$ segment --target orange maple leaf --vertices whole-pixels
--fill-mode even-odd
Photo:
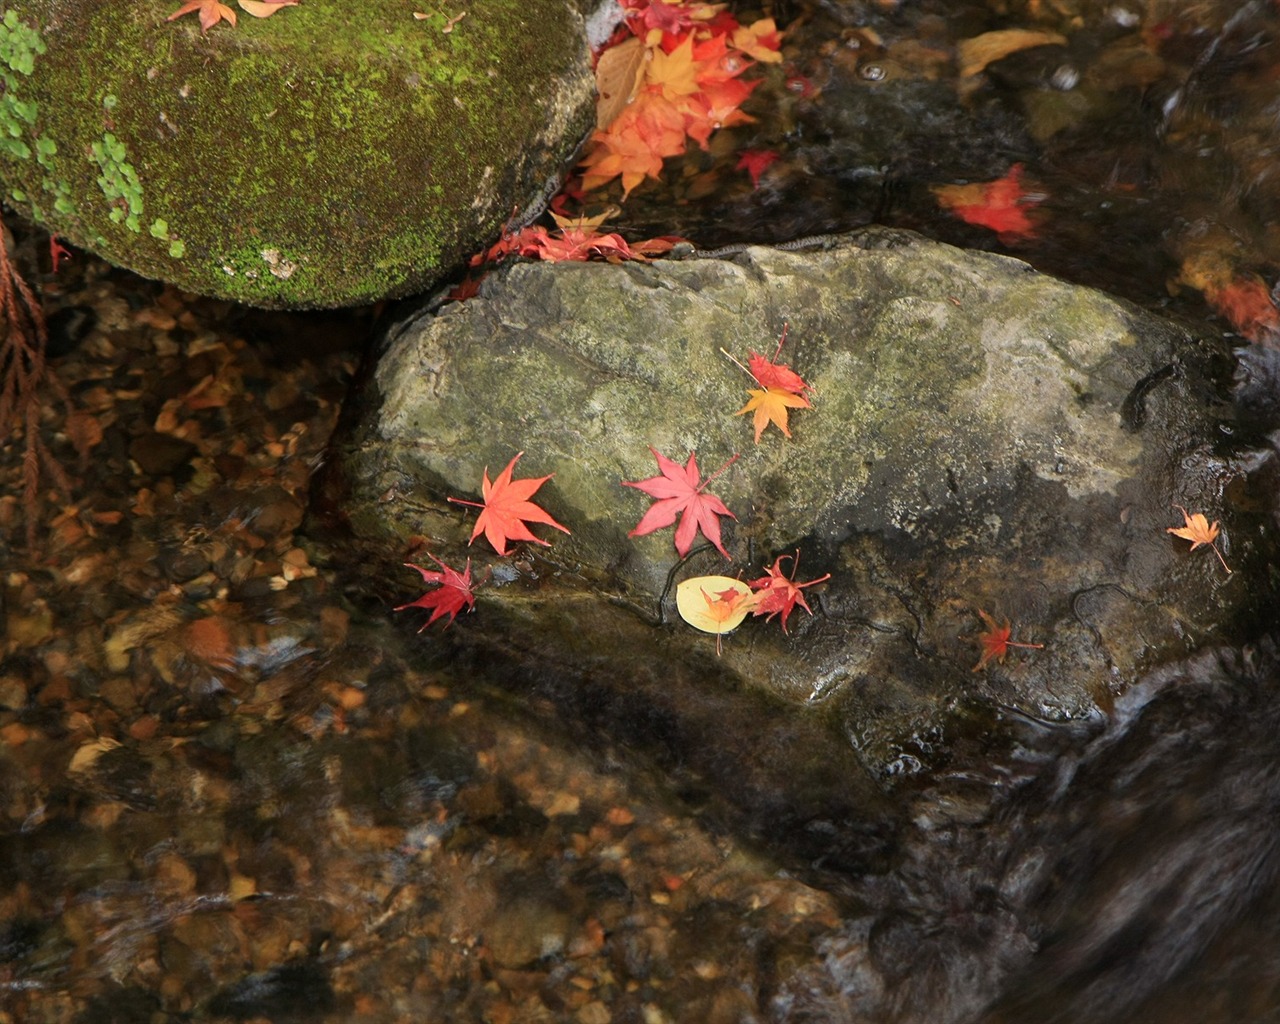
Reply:
[[[977,636],[983,650],[979,661],[973,668],[974,672],[982,671],[992,659],[1002,663],[1009,647],[1017,647],[1033,649],[1043,649],[1044,645],[1011,641],[1011,626],[1008,618],[1002,626],[983,610],[979,609],[978,614],[989,629]]]
[[[748,26],[740,26],[733,31],[732,40],[733,47],[762,62],[771,63],[780,62],[782,58],[780,53],[781,35],[773,18],[764,18],[756,21]]]
[[[753,615],[766,615],[767,622],[775,615],[781,613],[781,622],[784,634],[788,632],[787,620],[793,608],[798,604],[812,615],[801,589],[824,582],[830,578],[830,574],[802,583],[795,583],[794,577],[798,567],[798,549],[793,561],[793,571],[790,578],[782,573],[781,564],[784,559],[793,557],[785,555],[778,557],[765,576],[748,583],[757,592]]]
[[[415,600],[394,608],[398,611],[413,607],[432,609],[432,614],[418,631],[420,633],[442,616],[449,615],[449,621],[445,623],[445,628],[452,624],[458,613],[464,608],[472,610],[475,602],[471,574],[471,562],[469,557],[461,574],[429,553],[425,552],[443,571],[430,570],[412,563],[405,563],[406,567],[416,569],[426,582],[440,584],[439,588],[427,592]]]
[[[482,482],[482,502],[478,503],[449,496],[447,501],[483,509],[474,527],[469,544],[482,532],[499,556],[506,556],[508,540],[524,540],[547,546],[551,544],[534,536],[525,523],[542,523],[570,535],[569,529],[556,521],[543,509],[528,499],[553,475],[512,481],[513,468],[524,452],[519,452],[494,481],[490,482],[485,466]]]
[[[624,198],[647,177],[658,178],[661,172],[664,158],[685,152],[684,118],[676,108],[657,94],[644,93],[615,120],[607,131],[598,131],[592,136],[595,146],[583,162],[582,188],[587,192],[621,175]]]
[[[764,389],[750,389],[748,393],[752,396],[746,405],[734,415],[742,415],[749,411],[754,411],[754,423],[755,441],[758,445],[761,435],[770,422],[775,424],[786,437],[790,438],[788,423],[788,408],[810,408],[811,404],[805,396],[777,387],[769,387]]]
[[[1205,515],[1199,513],[1191,514],[1181,505],[1173,505],[1184,514],[1185,526],[1167,528],[1166,532],[1190,541],[1192,551],[1202,545],[1211,546],[1228,575],[1232,572],[1215,542],[1219,534],[1219,521],[1209,524]]]

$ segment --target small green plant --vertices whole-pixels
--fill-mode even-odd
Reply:
[[[34,124],[38,113],[38,105],[33,101],[25,101],[20,98],[21,78],[29,77],[33,70],[36,56],[44,53],[46,48],[44,41],[37,32],[21,22],[16,12],[11,9],[0,20],[0,82],[4,83],[0,95],[0,154],[25,160],[31,156],[31,149],[22,137],[28,128]]]
[[[116,223],[122,223],[133,232],[140,233],[141,229],[140,217],[143,211],[142,187],[135,170],[129,162],[125,145],[110,132],[105,132],[100,140],[91,144],[91,156],[98,165],[101,172],[96,180],[104,195],[113,207],[108,218]]]

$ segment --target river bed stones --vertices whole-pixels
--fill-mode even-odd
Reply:
[[[749,246],[724,258],[632,264],[510,265],[468,302],[415,312],[393,327],[328,483],[382,583],[409,599],[417,593],[411,573],[394,568],[422,547],[455,567],[473,558],[477,609],[442,636],[528,667],[559,706],[611,730],[645,732],[644,709],[662,708],[666,739],[743,748],[748,764],[769,759],[770,737],[787,737],[776,768],[827,756],[806,729],[840,736],[874,777],[910,772],[939,759],[973,707],[1052,721],[1094,717],[1146,669],[1221,636],[1250,615],[1274,541],[1247,497],[1252,456],[1229,422],[1230,351],[1221,343],[1096,292],[1043,276],[1017,260],[935,244],[906,232],[874,230],[819,241],[808,251]],[[687,628],[674,615],[674,583],[705,573],[757,578],[781,555],[799,555],[798,581],[832,573],[788,623],[750,619],[715,650],[714,640]],[[737,517],[723,522],[731,563],[703,544],[681,563],[668,530],[628,537],[650,500],[620,483],[653,475],[651,447],[682,464],[693,451],[705,475],[736,454],[742,456],[711,485]],[[517,476],[553,475],[536,499],[573,533],[500,559],[482,542],[466,547],[476,514],[446,498],[478,499],[483,468],[492,476],[523,450]],[[814,387],[813,409],[792,411],[790,440],[771,428],[754,445],[749,417],[735,417],[753,383],[720,352],[771,354],[785,324],[789,339],[781,356]],[[1166,532],[1184,521],[1175,504],[1223,523],[1219,543],[1232,569]],[[1010,639],[1044,647],[1010,650],[975,673],[983,611],[1013,627]]]

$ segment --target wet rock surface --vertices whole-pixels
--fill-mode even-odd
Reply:
[[[708,699],[707,722],[763,697],[751,714],[813,732],[798,746],[820,759],[848,744],[873,776],[912,771],[945,757],[949,725],[974,702],[1048,720],[1089,719],[1143,672],[1247,621],[1262,600],[1254,586],[1274,543],[1249,504],[1249,450],[1232,438],[1225,398],[1231,360],[1224,346],[1090,290],[1066,285],[1010,259],[962,251],[900,232],[866,231],[805,252],[751,247],[730,258],[620,266],[514,266],[485,285],[478,299],[401,321],[365,391],[363,418],[338,449],[350,523],[385,571],[417,547],[492,578],[477,593],[477,612],[449,632],[456,641],[544,668],[533,694],[627,732],[625,708],[658,707],[688,724]],[[802,579],[831,572],[822,592],[809,591],[815,615],[792,614],[789,634],[755,619],[726,639],[723,652],[675,619],[669,583],[693,575],[740,572],[753,579],[779,555],[799,552]],[[742,456],[713,486],[737,517],[724,532],[732,564],[706,546],[678,566],[669,531],[628,538],[647,502],[618,483],[654,473],[650,445],[681,463],[694,450],[707,473],[737,452]],[[482,468],[494,474],[522,450],[521,475],[555,474],[538,498],[573,533],[546,549],[526,545],[511,561],[465,543],[475,519],[444,498],[477,499]],[[794,411],[789,441],[770,429],[754,446],[748,420],[734,416],[751,384],[718,350],[770,352],[785,323],[790,327],[785,357],[815,388],[814,409]],[[1165,531],[1183,523],[1175,503],[1220,520],[1231,573]],[[1015,623],[1013,638],[1045,647],[1015,652],[975,674],[979,608]]]

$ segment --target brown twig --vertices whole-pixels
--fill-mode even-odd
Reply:
[[[40,435],[41,390],[46,387],[69,409],[70,401],[64,385],[47,372],[45,353],[48,339],[46,324],[41,304],[10,258],[7,245],[0,243],[0,371],[0,429],[11,431],[22,430],[25,444],[21,474],[23,487],[22,502],[25,516],[27,547],[34,550],[39,509],[39,487],[42,467],[58,488],[70,497],[71,481]]]

